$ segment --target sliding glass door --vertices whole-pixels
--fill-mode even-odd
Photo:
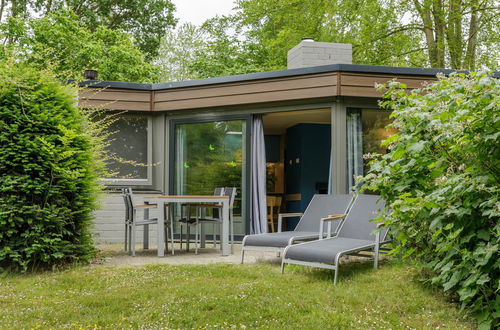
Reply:
[[[247,153],[246,146],[246,120],[222,120],[220,121],[175,123],[174,128],[174,154],[173,189],[174,194],[183,195],[213,195],[215,187],[237,187],[237,194],[234,207],[235,234],[245,234],[245,225],[242,220],[246,210],[246,157]]]

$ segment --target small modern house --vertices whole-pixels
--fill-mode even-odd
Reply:
[[[373,86],[396,78],[411,88],[418,88],[444,70],[413,68],[353,65],[351,45],[319,42],[304,40],[288,52],[288,69],[284,70],[171,83],[141,84],[124,82],[86,81],[89,88],[80,95],[80,105],[84,107],[97,106],[118,112],[118,119],[111,128],[114,132],[110,148],[112,152],[131,163],[110,163],[116,174],[114,178],[105,180],[109,190],[108,198],[96,216],[97,241],[123,241],[123,202],[116,188],[132,186],[138,200],[142,194],[158,193],[186,195],[213,194],[214,188],[233,186],[239,189],[234,209],[235,233],[239,236],[266,228],[267,224],[258,219],[255,201],[265,199],[265,195],[282,197],[281,211],[302,212],[316,193],[347,193],[354,184],[353,176],[362,174],[365,169],[362,155],[373,151],[384,152],[379,145],[380,141],[393,132],[384,128],[389,121],[389,113],[378,106],[381,95]],[[288,219],[287,227],[292,229],[298,219]],[[148,164],[137,167],[132,163]]]

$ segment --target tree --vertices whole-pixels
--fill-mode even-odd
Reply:
[[[94,133],[98,132],[99,126],[89,121],[87,115],[79,110],[75,101],[78,91],[72,86],[64,84],[49,73],[42,71],[35,67],[9,59],[0,63],[0,252],[0,269],[28,270],[51,266],[70,261],[88,261],[94,253],[90,228],[100,189],[99,179],[104,172],[100,140]]]
[[[347,43],[353,44],[353,60],[356,64],[421,66],[425,63],[419,36],[412,30],[403,30],[407,33],[398,33],[402,28],[399,22],[405,11],[405,7],[400,7],[397,0],[382,1],[378,0],[344,1],[335,0],[237,0],[239,11],[237,15],[239,21],[243,26],[247,38],[268,54],[266,60],[266,67],[273,69],[281,69],[286,67],[286,59],[287,51],[299,43],[302,37],[312,37],[317,41]]]
[[[5,37],[17,41],[10,45],[17,58],[42,69],[48,66],[62,79],[82,79],[83,69],[94,69],[99,71],[99,79],[108,80],[146,82],[155,80],[157,72],[156,68],[147,62],[141,52],[133,43],[128,34],[101,26],[92,31],[88,29],[79,21],[77,16],[71,12],[63,11],[54,11],[41,19],[11,19],[10,23],[15,22],[18,27],[6,29],[10,31],[19,31],[14,34],[9,34]]]
[[[204,42],[201,47],[196,50],[194,58],[189,65],[189,69],[193,72],[200,78],[206,78],[218,76],[241,74],[266,70],[267,69],[262,62],[263,56],[260,49],[254,44],[242,38],[242,32],[238,27],[238,23],[235,17],[227,16],[222,16],[209,19],[203,24],[200,29],[204,37]]]
[[[267,51],[266,68],[284,68],[286,61],[286,52],[300,41],[302,37],[312,37],[318,41],[352,43],[353,47],[353,62],[359,64],[421,66],[429,66],[438,68],[471,69],[478,67],[493,69],[498,68],[500,48],[499,8],[494,0],[368,0],[350,1],[328,0],[236,0],[239,10],[237,17],[248,39]]]
[[[203,32],[197,27],[189,23],[185,23],[175,30],[167,30],[166,34],[161,40],[158,52],[159,56],[155,59],[154,64],[160,68],[159,81],[179,81],[199,78],[198,74],[190,69],[190,65],[196,56],[196,52],[200,50],[204,44],[204,39]]]
[[[149,60],[156,56],[160,40],[166,30],[175,26],[177,21],[174,16],[175,7],[170,0],[38,0],[34,1],[18,0],[0,0],[0,21],[8,15],[18,18],[42,17],[54,11],[68,10],[74,12],[85,27],[93,31],[102,26],[112,30],[121,30],[128,33],[134,37],[134,42],[146,55]]]
[[[158,57],[154,63],[160,66],[162,71],[161,76],[162,80],[170,81],[205,78],[261,71],[265,69],[261,62],[263,58],[259,50],[255,45],[244,40],[240,30],[236,28],[237,22],[234,17],[223,16],[209,19],[200,27],[196,27],[191,24],[185,24],[175,31],[168,31],[161,43]]]
[[[485,0],[481,1],[471,0],[412,0],[413,10],[416,17],[415,21],[418,28],[423,31],[430,64],[432,68],[439,68],[450,67],[456,69],[467,69],[474,70],[477,66],[479,57],[479,63],[495,69],[498,64],[500,47],[498,46],[500,29],[499,24],[500,8],[495,0]],[[493,53],[491,57],[489,53]]]
[[[493,328],[498,328],[500,261],[500,223],[499,219],[500,195],[500,81],[484,73],[472,73],[469,77],[464,74],[453,74],[449,77],[443,77],[423,89],[406,92],[406,85],[395,82],[390,83],[382,106],[393,111],[393,128],[397,128],[397,133],[386,139],[382,145],[390,150],[386,155],[372,155],[369,173],[361,180],[368,188],[379,192],[386,202],[386,213],[382,218],[397,242],[392,253],[400,253],[406,256],[415,255],[427,263],[432,272],[432,283],[438,285],[459,298],[464,308],[477,314],[480,322]]]

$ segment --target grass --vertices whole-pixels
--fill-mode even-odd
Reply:
[[[373,271],[370,263],[351,263],[344,267],[337,286],[333,286],[331,271],[294,266],[287,267],[285,275],[280,274],[278,265],[267,263],[252,265],[233,265],[217,264],[194,266],[180,266],[158,265],[133,268],[117,268],[89,266],[58,272],[33,275],[7,275],[0,279],[0,328],[12,329],[23,328],[139,328],[146,329],[169,328],[283,328],[291,329],[356,328],[443,328],[458,329],[475,327],[474,323],[460,314],[455,304],[448,302],[438,292],[424,287],[415,278],[418,272],[415,267],[387,261],[378,271]]]

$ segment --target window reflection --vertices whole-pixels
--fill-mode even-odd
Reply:
[[[182,124],[176,125],[175,176],[175,193],[183,195],[212,195],[216,187],[237,187],[237,195],[234,207],[234,215],[241,215],[242,186],[244,155],[245,122],[241,120],[228,121]]]
[[[112,159],[108,161],[107,166],[108,170],[112,172],[115,179],[147,179],[148,147],[148,118],[143,116],[127,115],[119,115],[116,120],[110,125],[109,130],[113,132],[110,136],[109,145],[107,149],[111,153]]]
[[[386,128],[387,125],[391,123],[390,115],[390,111],[377,109],[362,109],[362,118],[363,154],[372,153],[378,153],[382,154],[386,153],[385,147],[381,146],[381,142],[391,135],[395,133],[393,129]]]
[[[347,110],[347,157],[348,185],[349,192],[355,184],[354,177],[364,175],[369,171],[368,160],[364,159],[363,155],[375,153],[383,154],[387,152],[386,148],[381,146],[381,142],[391,135],[395,133],[394,129],[385,128],[391,122],[390,111],[379,109],[356,109],[352,108]]]

